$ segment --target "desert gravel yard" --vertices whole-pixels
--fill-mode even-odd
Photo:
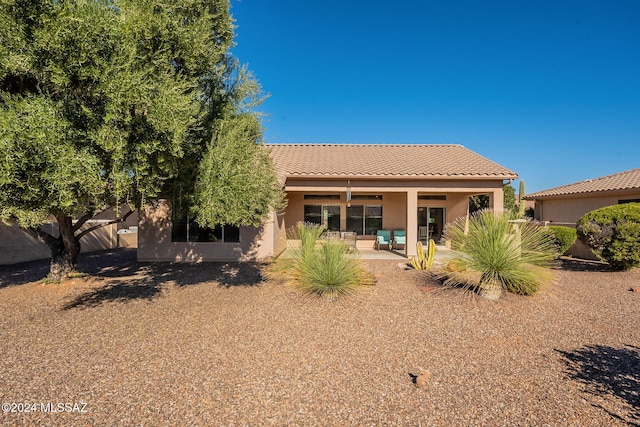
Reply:
[[[134,251],[122,250],[82,256],[80,267],[92,275],[49,286],[35,281],[46,274],[46,262],[0,267],[0,400],[3,404],[2,425],[29,425],[375,426],[544,426],[640,426],[640,293],[629,290],[640,287],[640,268],[629,272],[609,272],[600,264],[564,260],[557,272],[557,284],[534,297],[507,295],[497,301],[483,300],[456,289],[430,290],[431,280],[417,271],[400,269],[396,260],[368,260],[366,265],[379,277],[378,284],[333,303],[304,296],[293,289],[262,281],[260,266],[252,264],[137,264]],[[421,367],[432,372],[426,388],[417,388],[411,380]]]

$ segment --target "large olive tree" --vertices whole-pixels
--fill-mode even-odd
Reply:
[[[228,0],[72,0],[0,0],[0,220],[14,220],[19,226],[37,236],[52,249],[51,279],[59,279],[76,268],[83,225],[99,212],[127,203],[135,209],[178,187],[193,214],[204,227],[224,223],[239,225],[257,224],[279,202],[281,195],[270,159],[261,145],[262,131],[259,118],[252,108],[259,100],[259,88],[254,78],[228,53],[233,41],[233,23]],[[38,225],[52,215],[59,224],[60,236],[45,233]],[[237,203],[239,193],[245,203]]]

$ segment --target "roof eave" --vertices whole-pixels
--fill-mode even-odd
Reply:
[[[571,192],[556,194],[539,195],[535,193],[523,196],[523,200],[538,200],[551,199],[571,197],[587,197],[597,195],[611,194],[612,195],[619,194],[634,193],[640,191],[640,187],[636,188],[612,189],[603,190],[585,191],[575,192]]]
[[[286,178],[299,179],[355,179],[385,179],[400,180],[423,179],[452,180],[510,180],[519,178],[517,174],[513,175],[425,175],[378,175],[362,174],[358,175],[354,174],[285,174]]]

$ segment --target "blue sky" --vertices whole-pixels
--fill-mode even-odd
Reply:
[[[237,24],[235,55],[250,67],[269,96],[260,108],[265,114],[265,141],[269,143],[453,143],[462,145],[517,172],[525,180],[527,193],[640,167],[640,0],[474,1],[347,0],[314,2],[297,0],[231,0],[232,12]]]

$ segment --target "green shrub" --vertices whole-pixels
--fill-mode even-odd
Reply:
[[[333,298],[351,293],[359,286],[363,284],[369,279],[369,275],[360,264],[359,260],[346,256],[349,247],[343,242],[338,240],[329,240],[322,243],[318,249],[299,260],[297,267],[297,282],[299,287],[305,291],[324,297]]]
[[[463,217],[448,227],[446,238],[450,239],[453,249],[463,252],[463,257],[459,264],[464,264],[464,270],[448,268],[442,272],[446,283],[478,288],[480,291],[488,289],[503,289],[514,293],[530,295],[536,293],[542,285],[551,280],[551,273],[548,267],[553,259],[555,251],[551,235],[531,221],[523,220],[512,222],[514,214],[506,212],[501,214],[485,210],[472,214],[467,223]]]
[[[292,251],[292,258],[279,258],[270,268],[267,273],[268,277],[296,287],[308,293],[331,299],[352,293],[358,286],[374,284],[373,276],[366,270],[358,257],[350,253],[350,247],[340,240],[318,240],[324,229],[318,225],[306,223],[299,223],[295,229],[290,233],[290,237],[300,239],[301,247]]]
[[[571,227],[559,226],[550,226],[546,228],[551,234],[554,240],[555,246],[556,244],[558,254],[562,255],[574,244],[577,239],[577,233],[575,229]]]
[[[315,249],[318,239],[321,237],[325,230],[323,226],[316,224],[303,222],[299,222],[288,234],[290,238],[300,240],[301,248],[300,246],[301,256],[310,253]]]
[[[585,214],[578,222],[576,227],[577,237],[599,257],[610,264],[613,269],[620,270],[627,270],[640,265],[640,203],[629,203],[600,208]]]

